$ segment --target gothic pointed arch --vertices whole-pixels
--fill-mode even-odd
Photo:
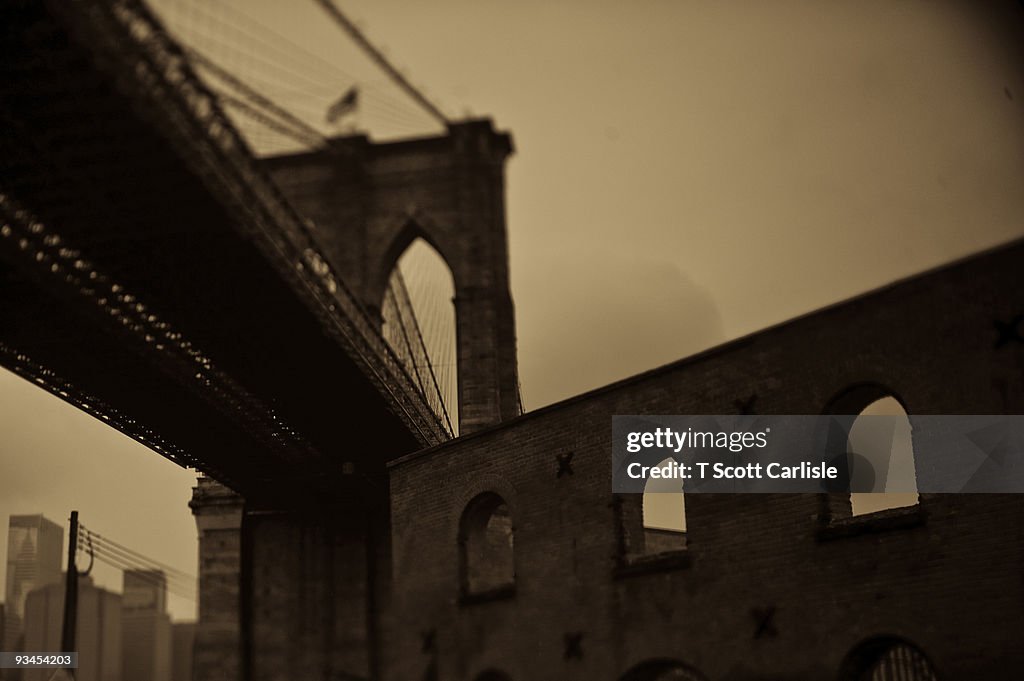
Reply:
[[[453,433],[458,435],[458,376],[456,315],[454,306],[455,292],[453,275],[442,255],[424,238],[415,236],[392,266],[387,284],[379,302],[381,333],[431,407]]]
[[[505,163],[514,150],[510,135],[496,130],[488,119],[453,122],[441,136],[378,143],[362,138],[336,140],[348,153],[329,155],[321,151],[283,157],[267,163],[275,179],[301,211],[312,219],[320,248],[348,287],[356,293],[372,318],[381,316],[379,306],[395,263],[418,237],[438,251],[452,273],[456,293],[459,430],[467,434],[521,414],[513,304],[509,281],[505,207]]]
[[[438,237],[443,231],[434,220],[424,215],[404,217],[373,263],[370,290],[371,302],[379,301],[383,295],[390,275],[401,258],[417,240],[421,239],[435,251],[444,262],[450,273],[456,289],[458,289],[456,269],[453,265],[454,260],[446,253],[452,249],[444,247],[444,239]]]

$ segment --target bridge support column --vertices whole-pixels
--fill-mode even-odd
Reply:
[[[520,415],[520,407],[513,300],[510,293],[505,208],[505,162],[514,149],[510,135],[495,130],[490,119],[451,122],[444,136],[374,144],[364,137],[335,138],[335,154],[318,151],[263,159],[263,164],[300,212],[314,221],[313,236],[326,258],[377,321],[392,273],[402,255],[420,237],[434,248],[450,269],[455,290],[457,337],[458,406],[461,435],[476,431]]]
[[[209,478],[201,477],[194,491],[190,506],[196,519],[199,538],[199,619],[196,631],[193,664],[193,681],[241,681],[244,673],[241,603],[242,534],[241,530],[244,511],[244,499],[226,487]]]
[[[459,402],[459,434],[467,434],[517,416],[520,412],[512,299],[507,291],[499,287],[485,288],[457,289],[455,298],[457,331]]]

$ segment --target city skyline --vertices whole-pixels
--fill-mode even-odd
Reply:
[[[183,681],[191,677],[190,660],[196,621],[173,621],[167,611],[169,593],[182,593],[182,575],[169,575],[162,568],[142,567],[121,569],[120,589],[98,586],[92,576],[94,567],[103,563],[138,560],[128,547],[120,547],[80,526],[79,535],[91,549],[79,551],[74,648],[80,655],[76,677],[84,681],[116,681],[123,678],[135,681]],[[63,527],[39,514],[9,516],[5,557],[7,576],[0,631],[0,650],[5,652],[62,651],[67,574],[64,570]],[[19,672],[0,670],[0,677],[24,681],[47,681],[53,670],[30,669]]]
[[[19,645],[26,632],[26,604],[31,593],[59,581],[61,573],[60,559],[63,540],[63,528],[40,514],[11,515],[5,524],[6,530],[4,545],[5,584],[4,601],[3,640],[5,645]]]
[[[96,583],[96,587],[123,596],[126,589],[130,592],[129,596],[134,602],[140,600],[139,590],[149,594],[152,590],[144,589],[145,585],[156,585],[160,594],[154,597],[160,611],[174,612],[173,622],[178,623],[195,623],[196,613],[187,613],[187,606],[181,607],[182,602],[190,602],[195,610],[196,603],[183,595],[180,588],[168,590],[166,573],[159,569],[147,568],[121,569],[99,561],[89,562],[87,550],[80,549],[78,555],[79,577]],[[19,610],[9,608],[9,595],[14,583],[8,577],[11,573],[10,566],[12,561],[7,554],[11,543],[10,524],[12,518],[26,519],[39,518],[49,525],[58,529],[61,540],[56,546],[57,551],[50,551],[56,558],[48,570],[49,578],[44,578],[23,592],[19,592],[23,602],[32,591],[56,584],[63,588],[67,578],[67,544],[63,539],[63,528],[43,513],[22,513],[6,515],[5,530],[4,555],[0,557],[0,564],[5,568],[0,574],[0,584],[4,585],[4,600],[0,602],[5,607],[5,615],[17,614]],[[146,578],[148,572],[160,577],[156,580]],[[171,605],[176,602],[180,605],[176,611]],[[96,580],[97,569],[102,580]],[[89,574],[82,573],[88,568]]]

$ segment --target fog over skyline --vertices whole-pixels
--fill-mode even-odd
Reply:
[[[522,385],[529,411],[1024,235],[1024,73],[1020,43],[1024,10],[1018,2],[813,2],[805,0],[765,3],[576,2],[503,4],[448,0],[431,3],[338,1],[453,116],[488,115],[513,135],[517,151],[508,163],[508,227]],[[41,512],[60,524],[77,507],[86,526],[194,575],[197,571],[195,527],[186,505],[195,476],[5,371],[0,372],[0,524],[11,514]],[[325,61],[362,74],[347,40],[310,1],[216,0],[205,9],[227,19],[240,13]],[[412,105],[404,111],[367,108],[356,121],[376,139],[438,132]],[[233,39],[214,19],[197,17],[192,0],[161,0],[154,5],[174,25]],[[304,105],[310,123],[348,84],[328,78]],[[120,589],[120,576],[96,569],[99,584]],[[191,604],[170,598],[175,618],[192,617]]]

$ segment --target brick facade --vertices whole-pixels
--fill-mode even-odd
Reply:
[[[374,314],[395,261],[414,238],[423,236],[447,260],[455,279],[462,434],[458,440],[393,461],[386,476],[365,478],[363,497],[304,509],[256,508],[211,482],[201,482],[193,503],[200,530],[200,615],[195,652],[196,681],[307,678],[472,681],[563,678],[638,681],[657,679],[856,679],[865,660],[888,646],[899,660],[932,665],[939,678],[1015,679],[1024,657],[1019,641],[1024,627],[1024,498],[1006,495],[923,495],[916,506],[853,518],[845,495],[687,495],[685,537],[643,527],[641,495],[612,495],[610,474],[612,414],[856,413],[881,396],[892,395],[913,415],[1024,412],[1024,354],[1019,336],[1024,302],[1024,243],[1015,243],[808,315],[658,369],[519,417],[513,314],[508,288],[502,167],[512,143],[484,122],[454,125],[444,138],[376,145],[360,139],[340,140],[337,155],[307,154],[270,160],[267,165],[289,196],[313,219],[323,250]],[[511,523],[514,580],[507,584],[508,564],[478,552],[503,546]],[[501,508],[492,534],[482,531],[489,519],[462,517],[483,498],[488,513]],[[464,580],[477,573],[491,575],[477,588]]]
[[[197,681],[215,680],[234,681],[242,678],[245,668],[242,631],[242,552],[241,529],[244,512],[244,500],[226,487],[208,478],[201,478],[190,502],[197,524],[199,540],[199,618],[197,623],[193,653],[193,674]]]
[[[911,413],[1020,413],[1024,407],[1024,355],[1020,342],[998,344],[996,322],[1011,320],[1024,306],[1024,245],[1018,243],[824,310],[399,461],[391,467],[395,606],[404,625],[388,633],[388,679],[419,679],[432,664],[442,679],[471,681],[486,670],[499,670],[512,679],[542,678],[617,679],[646,660],[675,659],[710,679],[837,679],[846,657],[862,642],[882,635],[910,642],[930,659],[940,678],[1012,679],[1024,661],[1019,635],[1024,631],[1024,499],[1009,495],[923,495],[919,507],[844,520],[834,509],[844,501],[816,495],[687,495],[687,549],[631,562],[623,534],[641,502],[639,494],[616,499],[610,490],[612,414],[735,413],[745,403],[764,414],[856,413],[880,394],[895,394]],[[459,602],[457,527],[468,499],[486,490],[500,494],[510,505],[515,533],[515,595],[482,603]],[[558,456],[572,452],[572,474],[558,475]],[[433,631],[434,648],[424,653],[420,632]]]

